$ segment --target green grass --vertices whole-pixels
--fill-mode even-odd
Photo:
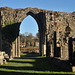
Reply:
[[[0,74],[2,75],[6,75],[4,74],[9,75],[41,75],[56,74],[61,74],[59,75],[64,74],[71,74],[69,75],[74,74],[75,74],[74,72],[67,72],[66,70],[59,67],[53,63],[49,61],[44,57],[42,57],[37,54],[31,54],[25,53],[27,54],[21,54],[21,58],[16,58],[8,62],[8,64],[2,65],[0,67]]]

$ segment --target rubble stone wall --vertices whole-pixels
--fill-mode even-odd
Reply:
[[[0,8],[0,19],[1,27],[4,28],[4,27],[6,28],[8,26],[12,26],[10,25],[14,26],[15,25],[19,27],[14,27],[18,29],[17,31],[11,31],[12,35],[15,36],[15,40],[17,36],[18,38],[20,25],[23,19],[29,15],[31,15],[36,21],[38,25],[38,29],[40,34],[39,35],[39,41],[40,39],[39,43],[40,51],[39,50],[41,56],[42,55],[46,54],[46,56],[51,57],[49,56],[53,57],[58,57],[60,59],[65,60],[69,60],[69,46],[68,48],[69,44],[68,46],[69,42],[69,38],[75,38],[75,34],[74,36],[75,32],[75,12],[71,13],[64,12],[52,11],[42,9],[34,8],[17,9],[14,9],[8,7],[4,7]],[[3,36],[6,38],[6,36],[2,35]],[[44,48],[45,47],[47,48]]]

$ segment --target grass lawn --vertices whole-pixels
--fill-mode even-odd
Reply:
[[[0,65],[0,75],[6,75],[4,74],[9,75],[22,75],[20,74],[25,75],[44,75],[53,74],[51,75],[56,74],[61,74],[59,75],[64,74],[71,74],[69,75],[74,74],[75,74],[74,72],[67,72],[66,70],[59,67],[53,63],[49,61],[44,57],[42,57],[37,54],[34,54],[30,53],[32,54],[24,53],[26,54],[21,54],[21,57],[20,58],[16,58],[8,62],[8,64],[2,65]]]

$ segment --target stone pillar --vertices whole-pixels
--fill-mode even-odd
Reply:
[[[65,55],[66,53],[65,59],[67,59],[68,61],[69,57],[69,53],[68,44],[66,42],[65,47]]]
[[[43,55],[46,55],[46,45],[43,45]]]
[[[41,32],[40,30],[39,37],[39,55],[43,56],[44,55],[46,54],[46,36],[44,32],[44,30],[42,30]]]
[[[69,39],[67,36],[66,40],[67,38],[67,43],[65,45],[65,49],[66,53],[65,51],[66,55],[66,59],[69,60],[69,49],[68,45],[69,41],[68,43]]]
[[[17,56],[20,57],[20,36],[18,36],[17,45]]]
[[[61,47],[61,59],[64,60],[66,59],[66,49],[64,43]]]
[[[63,57],[63,47],[61,45],[61,60]]]
[[[11,56],[15,57],[15,44],[12,44],[12,47],[13,55]]]
[[[2,39],[1,28],[0,31],[0,52],[2,49]]]
[[[39,31],[39,55],[42,55],[42,40],[41,35],[41,31]]]
[[[0,52],[2,49],[2,38],[1,27],[1,11],[0,13]]]
[[[12,46],[14,46],[13,49],[13,56],[16,57],[20,57],[20,38],[19,35],[16,39],[16,41],[15,45]]]
[[[42,48],[42,55],[46,55],[46,37],[47,36],[43,37],[43,41]]]
[[[50,56],[53,57],[54,55],[53,47],[51,43],[51,52]]]
[[[65,56],[65,44],[63,39],[62,37],[61,44],[61,59],[64,60]]]
[[[15,50],[15,55],[17,58],[17,37],[16,39]]]

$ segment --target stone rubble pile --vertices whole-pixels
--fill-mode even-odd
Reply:
[[[9,59],[8,53],[7,55],[3,50],[1,53],[0,51],[0,65],[7,64],[7,62]]]

